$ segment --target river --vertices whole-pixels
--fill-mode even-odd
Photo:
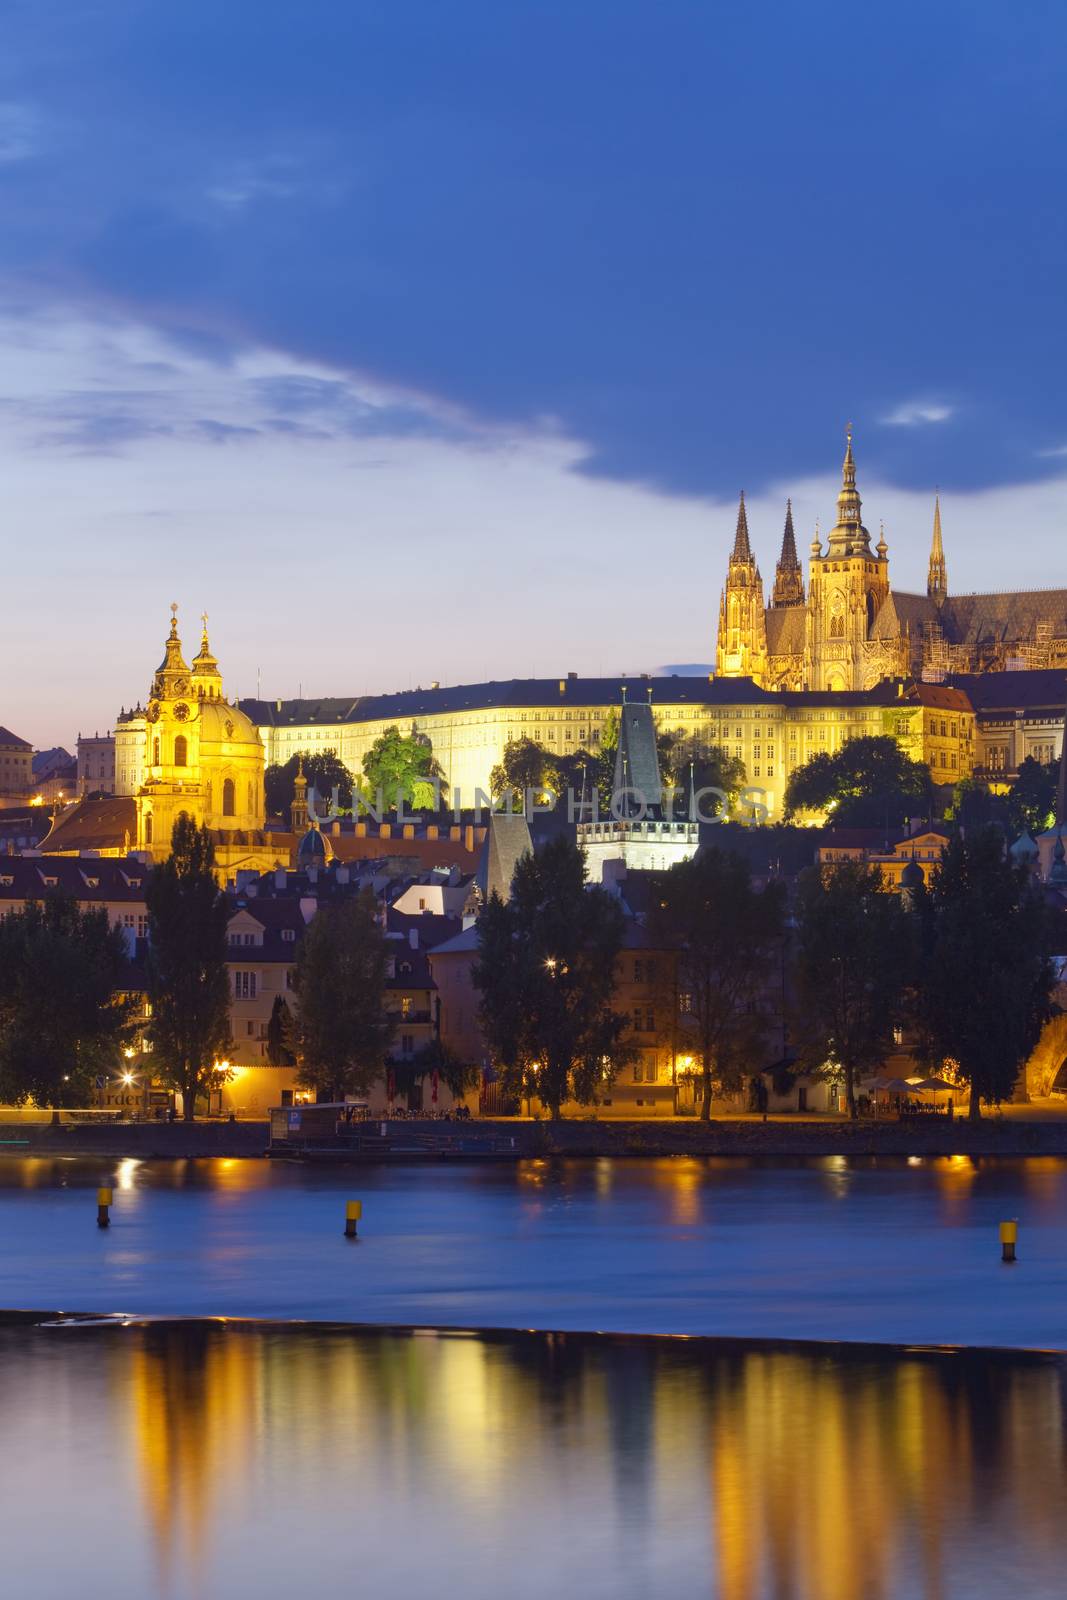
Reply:
[[[757,1161],[683,1158],[335,1168],[236,1160],[145,1162],[10,1157],[0,1160],[0,1306],[114,1313],[318,1319],[465,1328],[505,1327],[792,1339],[1058,1348],[1067,1344],[1067,1162],[1059,1158]],[[1019,1264],[1002,1266],[996,1227],[1006,1216],[1019,1218]],[[115,1183],[112,1227],[95,1228],[95,1186],[103,1180]],[[345,1198],[364,1202],[358,1242],[342,1239]]]

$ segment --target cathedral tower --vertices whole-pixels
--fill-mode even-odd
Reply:
[[[803,605],[805,598],[803,575],[796,548],[791,503],[788,499],[781,554],[776,567],[775,580],[771,604],[775,608]]]
[[[716,657],[716,676],[752,678],[758,685],[764,683],[768,666],[766,628],[762,579],[750,545],[743,491],[740,500],[734,545],[730,559],[726,584],[721,596]]]
[[[942,535],[939,500],[939,494],[935,499],[932,545],[928,571],[927,595],[939,608],[947,598],[947,572],[942,540]]]
[[[863,523],[849,426],[841,489],[837,498],[837,520],[829,535],[826,553],[813,544],[806,623],[804,679],[811,690],[860,690],[883,676],[877,652],[869,649],[876,616],[889,593],[887,545],[883,536],[874,550]]]

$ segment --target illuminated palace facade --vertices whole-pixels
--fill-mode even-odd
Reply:
[[[965,693],[945,685],[883,683],[867,693],[772,692],[748,680],[679,676],[637,679],[568,677],[558,679],[513,680],[445,689],[435,688],[354,700],[243,701],[243,709],[258,724],[268,763],[285,764],[293,755],[334,749],[352,774],[361,774],[363,758],[388,727],[426,735],[447,777],[447,801],[469,807],[488,792],[490,771],[501,759],[508,741],[529,736],[556,756],[596,749],[610,714],[625,700],[651,700],[658,730],[675,732],[697,747],[721,746],[743,761],[750,785],[762,789],[771,820],[780,816],[788,774],[820,751],[834,752],[849,738],[890,733],[912,756],[929,762],[936,780],[949,785],[971,772],[975,757],[975,717]]]
[[[817,691],[863,691],[894,677],[940,682],[948,675],[1067,667],[1067,589],[1055,589],[952,596],[949,591],[939,503],[935,497],[932,540],[925,595],[895,590],[890,585],[888,551],[884,531],[874,547],[864,522],[849,431],[835,523],[824,546],[817,529],[811,545],[807,589],[796,547],[791,504],[787,504],[784,534],[769,605],[765,604],[763,582],[751,543],[743,494],[719,612],[715,676],[748,679],[769,688]]]

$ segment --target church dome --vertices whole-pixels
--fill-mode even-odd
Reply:
[[[311,826],[302,838],[297,850],[297,869],[303,869],[314,867],[325,867],[333,857],[334,852],[329,840],[321,832],[317,826]]]
[[[925,882],[925,876],[922,868],[913,856],[904,868],[901,875],[901,887],[906,890],[914,890],[923,886]]]
[[[1040,854],[1038,846],[1029,834],[1024,832],[1010,847],[1009,854],[1016,863],[1025,863],[1029,864],[1037,860]]]
[[[262,747],[262,743],[257,727],[247,715],[238,708],[223,701],[204,700],[199,707],[200,729],[200,741],[235,744],[249,744]]]

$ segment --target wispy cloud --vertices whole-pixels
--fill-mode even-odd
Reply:
[[[28,159],[36,153],[39,141],[39,118],[31,108],[19,102],[0,102],[0,165],[11,165]]]
[[[1067,442],[1061,445],[1040,449],[1034,453],[1040,458],[1047,459],[1067,459]]]
[[[941,423],[950,419],[954,411],[953,407],[945,403],[929,400],[915,400],[901,403],[880,419],[884,426],[909,427]]]

